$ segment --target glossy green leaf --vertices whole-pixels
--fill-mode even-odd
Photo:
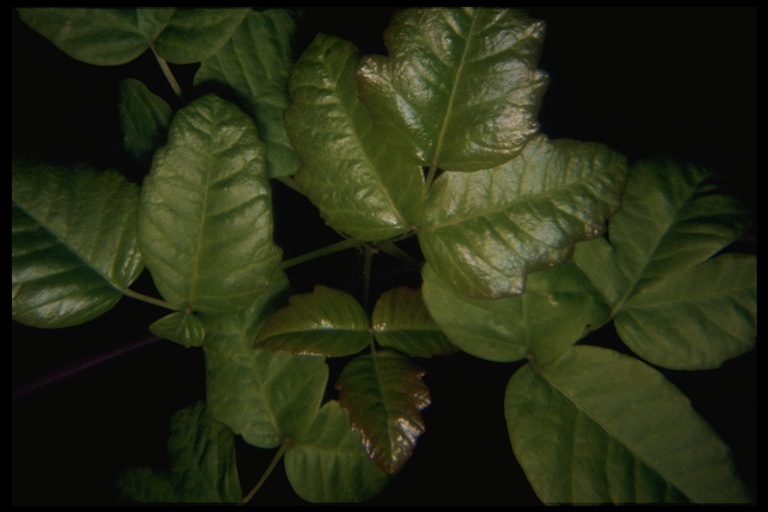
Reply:
[[[196,346],[194,347],[202,346],[205,335],[205,329],[203,324],[194,314],[178,311],[165,316],[152,323],[148,328],[152,333],[164,339],[176,342],[186,347]]]
[[[289,142],[285,131],[284,112],[289,103],[288,79],[293,62],[291,42],[296,26],[294,16],[290,11],[282,9],[271,9],[261,12],[251,11],[224,47],[215,54],[203,61],[194,78],[195,87],[211,86],[217,89],[222,85],[230,89],[236,97],[236,102],[255,120],[261,139],[267,144],[267,172],[269,177],[275,177],[293,175],[299,167],[299,159]]]
[[[230,8],[216,7],[214,8],[195,8],[177,9],[162,33],[154,43],[154,50],[167,61],[178,64],[189,64],[201,61],[214,54],[226,44],[249,13],[251,8]]]
[[[462,294],[448,285],[427,265],[423,271],[423,293],[426,304],[433,316],[450,340],[467,353],[486,360],[505,362],[517,361],[526,358],[542,363],[558,357],[594,328],[601,326],[610,319],[610,310],[600,299],[588,279],[569,262],[557,267],[530,274],[525,294],[504,299],[475,299]]]
[[[161,98],[152,93],[141,81],[130,78],[121,82],[119,110],[121,127],[124,133],[124,145],[130,155],[141,162],[150,162],[155,150],[163,143],[172,118],[172,111],[169,105]]]
[[[167,145],[156,152],[150,175],[145,179],[140,200],[138,234],[141,251],[158,289],[165,299],[179,308],[214,313],[229,313],[247,308],[255,299],[267,291],[272,276],[280,262],[281,252],[272,239],[273,224],[270,187],[265,174],[263,145],[259,142],[253,122],[235,106],[213,95],[206,95],[177,112],[170,128]]]
[[[603,300],[612,308],[616,327],[624,342],[637,354],[656,365],[679,369],[702,369],[718,367],[726,360],[742,354],[754,347],[756,336],[756,258],[752,256],[712,256],[740,236],[746,226],[743,208],[732,199],[719,192],[710,173],[693,166],[681,166],[671,162],[648,162],[639,163],[632,168],[622,210],[611,219],[609,230],[610,245],[604,239],[591,242],[577,249],[574,260],[600,291]]]
[[[361,502],[378,494],[388,483],[389,477],[370,460],[363,447],[359,434],[351,430],[347,412],[340,408],[338,402],[332,401],[325,404],[320,410],[312,425],[301,438],[294,440],[288,447],[284,456],[286,474],[295,492],[303,499],[311,502],[327,503]]]
[[[420,411],[430,404],[429,390],[421,380],[424,371],[404,357],[394,352],[384,351],[358,357],[347,364],[340,375],[337,384],[340,393],[339,402],[343,408],[349,412],[353,428],[361,433],[366,450],[373,461],[386,472],[391,474],[400,470],[410,457],[425,427]]]
[[[242,496],[236,462],[234,439],[231,431],[211,417],[203,401],[175,413],[171,421],[171,433],[168,445],[171,462],[171,470],[163,473],[146,468],[133,468],[124,472],[119,482],[120,492],[124,498],[132,501],[156,503],[230,503],[241,501]]]
[[[405,163],[397,152],[383,144],[367,111],[359,101],[355,76],[358,54],[353,44],[331,36],[319,35],[304,52],[294,68],[290,80],[291,104],[286,112],[286,128],[290,140],[304,163],[295,176],[305,194],[319,209],[326,222],[335,229],[361,240],[381,240],[402,234],[411,229],[413,220],[423,200],[424,182],[421,166]]]
[[[367,315],[358,302],[350,295],[338,290],[319,285],[311,293],[292,296],[287,306],[279,311],[268,320],[257,336],[255,344],[257,348],[275,351],[284,351],[302,355],[317,355],[331,357],[338,357],[356,354],[370,344],[371,337]]]
[[[619,206],[626,178],[626,162],[623,156],[601,145],[565,140],[550,142],[543,136],[536,136],[527,145],[519,157],[500,167],[474,173],[445,173],[436,180],[427,199],[419,239],[424,255],[434,271],[447,283],[466,294],[478,298],[500,298],[521,294],[524,290],[525,276],[529,273],[559,264],[570,258],[576,242],[595,237],[603,231],[605,221]]]
[[[390,290],[382,294],[375,306],[372,315],[372,327],[376,339],[382,346],[394,349],[413,357],[431,357],[437,355],[446,355],[457,351],[457,347],[451,343],[432,318],[424,303],[421,291],[401,286]]]
[[[229,315],[200,315],[206,327],[206,337],[203,345],[206,365],[206,396],[212,413],[217,420],[227,425],[251,445],[261,448],[273,448],[302,434],[313,421],[325,392],[328,376],[328,367],[321,358],[301,356],[252,349],[253,340],[261,326],[277,306],[276,302],[287,293],[287,278],[281,273],[274,280],[270,292],[257,299],[246,311]]]
[[[692,408],[687,398],[658,372],[636,359],[602,348],[577,346],[553,363],[539,367],[525,366],[512,377],[506,391],[505,414],[513,451],[540,499],[548,504],[565,503],[597,504],[652,503],[690,501],[697,503],[741,503],[750,501],[746,489],[735,473],[729,450],[712,429]]]
[[[136,215],[139,189],[115,171],[99,172],[85,166],[66,168],[45,164],[14,162],[12,166],[12,319],[34,327],[55,328],[80,324],[95,318],[113,307],[122,297],[122,289],[130,285],[141,273],[143,266],[136,239]]]
[[[536,69],[543,39],[544,22],[531,19],[521,12],[508,9],[462,8],[407,9],[396,13],[384,35],[389,57],[369,56],[363,60],[359,72],[361,99],[369,109],[392,151],[403,154],[421,165],[450,170],[473,171],[498,166],[518,154],[529,138],[538,131],[537,115],[548,79],[546,74]]]

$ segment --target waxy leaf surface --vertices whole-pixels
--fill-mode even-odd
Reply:
[[[18,12],[23,21],[71,57],[90,64],[107,66],[124,64],[134,60],[150,48],[166,60],[178,64],[187,64],[200,61],[214,53],[223,46],[247,14],[249,9],[212,8],[208,9],[141,8],[129,9],[94,8],[19,8]]]
[[[389,56],[368,56],[362,61],[359,71],[361,99],[371,112],[391,151],[403,154],[420,165],[449,170],[472,171],[498,166],[518,154],[528,139],[538,130],[537,115],[547,82],[546,74],[536,69],[543,39],[544,25],[520,12],[508,9],[462,8],[406,9],[395,14],[384,36]]]
[[[373,461],[386,472],[391,474],[397,472],[411,456],[420,435],[426,430],[420,411],[430,404],[429,390],[421,379],[425,372],[404,357],[394,352],[382,351],[356,358],[346,365],[338,379],[337,386],[340,392],[339,402],[349,413],[353,428],[361,433],[366,450]]]
[[[204,402],[200,402],[175,414],[171,421],[171,433],[168,444],[171,466],[170,470],[162,473],[148,468],[131,468],[121,475],[119,485],[122,496],[133,501],[155,503],[233,503],[241,500],[242,496],[236,462],[234,439],[229,429],[212,418]]]
[[[212,56],[202,61],[201,66],[195,75],[194,82],[196,87],[210,87],[217,91],[224,87],[236,96],[232,100],[243,108],[255,121],[261,139],[267,144],[267,172],[269,177],[289,176],[295,173],[299,166],[299,159],[289,142],[285,131],[284,112],[289,103],[288,79],[293,62],[291,42],[296,26],[294,16],[289,10],[271,9],[261,12],[251,11],[224,47]]]
[[[273,225],[270,187],[264,169],[264,152],[251,119],[233,105],[213,95],[206,95],[179,111],[172,122],[168,135],[168,144],[156,152],[151,172],[145,180],[141,193],[138,237],[142,253],[158,289],[165,299],[179,308],[208,312],[229,313],[244,309],[267,290],[270,280],[280,261],[281,251],[272,240]]]
[[[99,172],[86,167],[62,168],[45,164],[12,162],[12,319],[34,327],[55,328],[77,325],[95,318],[112,308],[122,297],[121,290],[131,284],[141,273],[143,266],[136,238],[136,217],[139,188],[114,171]]]
[[[163,143],[173,115],[170,106],[161,98],[150,92],[142,82],[130,78],[121,82],[119,110],[121,127],[124,133],[124,145],[129,154],[140,162],[150,162],[155,150]]]
[[[447,283],[466,294],[478,298],[500,298],[521,294],[524,290],[525,276],[529,273],[559,264],[571,257],[576,242],[596,237],[603,231],[606,219],[618,209],[626,179],[627,166],[623,156],[601,145],[567,140],[549,141],[543,136],[535,136],[526,146],[520,156],[497,168],[471,173],[444,173],[434,183],[426,202],[419,240],[426,259],[434,271]]]
[[[545,503],[617,504],[632,503],[692,502],[708,504],[749,502],[747,490],[734,471],[729,449],[706,422],[693,410],[688,399],[659,373],[639,360],[597,347],[577,346],[555,361],[539,367],[525,366],[512,377],[507,388],[505,400],[505,415],[513,450],[538,496]]]
[[[270,292],[256,300],[246,311],[229,315],[200,315],[206,329],[206,337],[203,346],[206,364],[206,396],[212,413],[217,420],[227,425],[251,445],[261,448],[275,448],[286,440],[298,437],[309,427],[318,411],[327,384],[328,368],[322,358],[291,355],[287,353],[253,349],[253,340],[266,319],[275,309],[275,302],[286,293],[287,277],[279,273],[272,284]]]
[[[303,161],[296,178],[307,197],[318,207],[323,218],[333,228],[360,240],[373,241],[389,238],[408,232],[423,200],[424,182],[421,166],[404,162],[397,152],[384,145],[371,120],[370,115],[359,101],[355,76],[358,52],[352,43],[330,36],[320,34],[304,52],[294,68],[290,80],[291,104],[286,112],[286,127],[289,138]]]
[[[331,357],[338,357],[355,354],[364,349],[371,341],[368,318],[361,306],[351,295],[318,284],[312,293],[292,296],[287,306],[279,311],[269,319],[259,333],[255,344],[257,348],[278,351],[284,351],[302,355],[317,355]]]
[[[395,349],[412,357],[431,357],[437,355],[446,355],[457,351],[457,347],[451,343],[435,322],[426,307],[420,291],[405,287],[397,287],[382,294],[375,306],[372,315],[372,328],[377,342],[387,348]]]
[[[180,344],[186,347],[196,346],[197,347],[202,345],[205,337],[205,329],[203,324],[194,314],[178,311],[165,316],[152,323],[148,328],[152,333],[160,337]]]
[[[295,492],[304,500],[317,503],[328,503],[361,502],[378,494],[388,483],[389,477],[370,460],[363,447],[359,434],[351,429],[347,412],[340,408],[338,402],[332,401],[325,404],[320,410],[312,425],[301,438],[294,440],[288,447],[284,456],[286,474]]]

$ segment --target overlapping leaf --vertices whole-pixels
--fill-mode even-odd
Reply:
[[[325,404],[320,410],[312,425],[301,438],[294,440],[288,447],[285,454],[285,468],[287,476],[295,492],[303,499],[311,502],[326,503],[359,502],[370,498],[379,493],[388,483],[389,477],[370,460],[363,448],[359,434],[351,430],[347,413],[339,407],[338,402],[332,401]]]
[[[331,36],[319,35],[304,52],[294,68],[290,80],[291,104],[286,112],[286,127],[289,138],[302,160],[302,166],[295,176],[303,191],[318,208],[325,221],[335,229],[361,240],[381,240],[408,232],[423,199],[424,181],[420,166],[404,162],[398,153],[384,145],[374,127],[369,114],[358,99],[355,71],[359,54],[351,43]]]
[[[546,74],[536,69],[543,39],[544,25],[520,12],[508,9],[464,8],[406,9],[395,14],[384,36],[389,56],[369,56],[362,61],[359,72],[361,99],[371,112],[391,150],[403,154],[421,165],[450,170],[473,171],[498,166],[516,155],[539,127],[536,119],[547,80]]]
[[[513,450],[539,498],[546,503],[653,503],[689,501],[699,503],[741,503],[750,501],[746,488],[734,472],[729,450],[707,423],[693,410],[687,398],[660,374],[638,360],[601,348],[576,346],[555,362],[540,367],[526,366],[513,376],[508,386],[505,401],[505,414]]]
[[[123,473],[119,483],[121,494],[130,501],[157,503],[231,503],[239,501],[242,497],[235,456],[234,438],[231,431],[211,417],[204,402],[200,402],[175,414],[171,421],[171,433],[168,446],[172,466],[168,472],[158,472],[148,468],[132,468]]]
[[[38,327],[55,328],[76,325],[92,319],[111,309],[122,298],[121,289],[130,285],[141,273],[143,266],[136,239],[136,215],[139,189],[115,171],[99,172],[86,167],[62,168],[45,164],[12,162],[12,316],[15,321]]]
[[[394,349],[413,357],[431,357],[437,355],[446,355],[454,352],[458,349],[451,343],[432,318],[425,305],[420,291],[404,287],[397,287],[382,294],[375,306],[372,315],[372,329],[378,343],[385,347]]]
[[[290,352],[296,354],[307,354],[337,357],[355,354],[367,347],[371,340],[368,318],[359,303],[350,295],[335,289],[317,285],[312,293],[292,296],[288,305],[269,319],[257,336],[255,346],[261,349]]]
[[[152,333],[160,337],[180,344],[186,347],[196,346],[197,347],[202,345],[205,337],[205,329],[203,324],[194,314],[178,311],[165,316],[152,323],[148,328]]]
[[[194,80],[196,86],[227,86],[236,96],[236,101],[255,121],[261,138],[267,145],[267,172],[269,177],[289,176],[295,173],[299,166],[299,160],[289,142],[285,131],[284,112],[289,103],[288,79],[293,61],[291,42],[295,29],[294,15],[289,11],[282,9],[272,9],[261,12],[251,11],[224,47],[209,58],[203,60]]]
[[[571,261],[557,267],[529,275],[526,292],[521,296],[492,300],[471,298],[455,290],[440,279],[428,265],[423,270],[423,295],[429,311],[451,341],[464,351],[477,357],[493,361],[508,362],[531,358],[541,363],[558,357],[592,329],[601,326],[610,319],[610,310],[599,298],[586,277],[574,267]]]
[[[595,237],[603,231],[605,220],[618,208],[626,179],[626,162],[623,156],[601,145],[565,140],[550,142],[543,136],[536,136],[526,146],[520,156],[497,168],[469,174],[445,173],[434,184],[427,199],[419,239],[425,257],[436,274],[456,289],[476,298],[501,298],[523,293],[526,274],[558,264],[570,257],[576,242]]]
[[[384,351],[359,357],[347,364],[338,379],[337,387],[340,391],[339,403],[349,412],[353,428],[361,433],[366,451],[378,466],[388,473],[396,473],[410,457],[425,427],[420,411],[430,403],[429,391],[421,379],[424,372],[406,358],[394,352]]]
[[[121,127],[124,133],[124,145],[129,154],[141,162],[149,162],[154,152],[164,141],[172,116],[171,108],[163,99],[150,92],[142,82],[130,78],[121,82],[119,110]]]
[[[167,145],[155,154],[151,173],[145,180],[140,199],[138,236],[141,250],[158,289],[165,299],[180,308],[208,312],[229,313],[244,309],[265,292],[280,260],[281,252],[272,239],[273,223],[271,207],[271,193],[264,169],[264,152],[252,121],[235,106],[213,95],[206,95],[179,111],[171,124]]]
[[[179,9],[154,7],[127,9],[99,8],[21,8],[17,11],[24,22],[70,56],[86,63],[105,66],[125,64],[137,58],[149,48],[154,48],[158,55],[173,63],[184,64],[198,62],[211,55],[224,45],[250,10],[241,8]]]
[[[203,346],[206,364],[206,395],[212,413],[217,420],[227,425],[248,443],[261,448],[274,448],[288,439],[297,439],[309,426],[317,413],[328,380],[328,369],[323,360],[316,357],[300,357],[285,353],[253,349],[253,340],[266,319],[275,310],[274,302],[283,295],[288,284],[284,274],[278,274],[272,284],[271,291],[258,299],[244,312],[228,315],[201,315],[206,328],[206,338]]]

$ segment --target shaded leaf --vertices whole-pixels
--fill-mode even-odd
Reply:
[[[161,98],[152,93],[142,82],[130,78],[120,82],[120,97],[119,110],[121,127],[124,133],[124,145],[130,155],[141,162],[149,162],[154,152],[163,142],[172,118],[172,112],[170,106]]]
[[[330,357],[338,357],[355,354],[364,349],[371,341],[368,318],[361,306],[352,296],[341,291],[319,285],[314,288],[313,293],[291,296],[288,305],[270,318],[259,332],[255,344],[257,348],[275,351],[284,351],[302,355],[320,355]]]
[[[508,9],[463,8],[407,9],[396,13],[384,35],[389,56],[368,56],[362,61],[359,72],[361,99],[369,109],[392,151],[403,154],[420,165],[459,171],[474,171],[499,166],[518,154],[529,138],[538,131],[537,115],[547,82],[547,75],[536,69],[545,30],[543,22],[531,19],[521,12]]]
[[[429,390],[421,379],[424,371],[404,357],[394,352],[385,351],[358,357],[344,367],[336,385],[340,392],[339,400],[340,406],[349,412],[353,428],[361,433],[366,450],[373,461],[386,472],[391,474],[400,470],[412,454],[419,436],[426,430],[420,411],[430,404]]]
[[[577,346],[553,363],[539,367],[525,366],[513,376],[507,388],[505,403],[505,415],[513,449],[530,482],[540,499],[546,503],[651,503],[691,501],[698,503],[741,503],[750,501],[746,489],[734,472],[729,450],[707,423],[693,410],[687,398],[658,372],[636,359],[602,348]]]
[[[623,156],[601,145],[567,140],[549,142],[545,136],[536,136],[526,146],[521,155],[503,166],[470,174],[444,173],[434,183],[426,202],[419,240],[423,252],[432,269],[447,283],[466,294],[478,298],[500,298],[521,294],[524,289],[525,276],[529,273],[559,264],[570,258],[576,242],[595,237],[603,231],[605,221],[619,206],[626,178],[626,162]]]
[[[206,95],[179,111],[172,122],[166,146],[157,151],[150,174],[145,180],[140,199],[138,234],[141,249],[156,286],[165,299],[181,309],[226,313],[244,309],[267,290],[270,280],[280,261],[281,252],[272,239],[273,224],[270,187],[264,171],[264,152],[251,119],[233,105],[212,95]]]
[[[154,334],[160,337],[180,344],[186,347],[196,346],[202,346],[205,335],[205,329],[200,320],[196,318],[194,314],[183,312],[175,312],[161,318],[154,322],[149,326],[149,330]]]
[[[454,352],[458,349],[450,342],[432,318],[424,303],[421,291],[401,286],[390,290],[382,294],[375,306],[372,315],[372,328],[376,339],[382,346],[394,349],[413,357],[431,357],[435,355],[446,355]]]
[[[136,215],[139,189],[115,171],[99,172],[85,166],[67,168],[50,165],[14,161],[12,165],[12,319],[34,327],[55,328],[80,324],[95,318],[112,308],[122,297],[121,290],[131,284],[141,273],[143,266],[136,239]]]
[[[129,500],[142,502],[201,503],[231,503],[239,501],[242,497],[235,457],[234,439],[231,431],[210,416],[204,402],[200,402],[175,414],[171,421],[171,433],[168,444],[171,461],[171,470],[163,473],[146,468],[132,468],[122,473],[119,484],[122,496]]]
[[[268,293],[260,297],[244,312],[227,315],[200,315],[206,327],[206,337],[203,345],[206,367],[206,396],[212,413],[217,420],[227,425],[251,445],[261,448],[274,448],[288,439],[296,438],[310,426],[318,410],[327,384],[328,368],[321,358],[296,356],[286,353],[276,353],[252,348],[254,337],[265,321],[272,313],[287,292],[287,278],[281,273],[276,276]]]
[[[288,446],[284,457],[286,474],[295,492],[303,499],[311,502],[328,503],[361,502],[378,494],[388,483],[389,477],[370,460],[363,448],[359,434],[351,430],[347,412],[340,408],[338,402],[332,401],[327,403],[321,408],[310,429]]]
[[[504,299],[475,299],[462,294],[448,285],[427,265],[422,272],[424,300],[432,315],[451,341],[467,353],[486,360],[508,362],[529,358],[542,363],[559,356],[594,328],[601,326],[610,319],[610,311],[598,297],[589,280],[581,273],[573,268],[573,263],[568,262],[558,267],[530,274],[525,294]]]
[[[295,176],[305,194],[319,209],[325,221],[332,227],[357,239],[373,241],[394,237],[408,231],[423,199],[424,182],[421,168],[417,165],[404,163],[397,152],[384,145],[373,126],[370,116],[358,99],[355,72],[358,56],[356,48],[349,42],[327,35],[319,35],[304,52],[294,68],[290,80],[291,104],[286,112],[286,127],[289,138],[302,160],[302,166]]]
[[[285,131],[284,112],[289,103],[288,79],[293,62],[291,42],[296,26],[294,15],[286,9],[271,9],[261,12],[251,11],[224,47],[216,53],[203,61],[194,78],[195,86],[221,84],[230,88],[236,96],[236,101],[255,121],[261,139],[267,144],[267,173],[270,178],[293,175],[299,167],[299,159],[289,142]]]

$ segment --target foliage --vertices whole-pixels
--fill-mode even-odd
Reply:
[[[512,452],[540,501],[547,503],[748,503],[754,499],[736,471],[729,448],[661,371],[713,369],[754,349],[756,337],[756,256],[727,250],[748,228],[747,211],[719,187],[710,171],[671,159],[628,161],[622,154],[599,143],[547,138],[537,120],[549,78],[538,66],[545,24],[513,9],[455,8],[408,9],[395,13],[383,38],[388,55],[363,55],[351,40],[318,33],[304,48],[294,48],[302,13],[281,9],[93,9],[21,8],[19,18],[74,59],[101,66],[123,65],[150,51],[178,96],[170,103],[132,77],[121,82],[117,105],[125,152],[143,172],[137,185],[116,171],[14,158],[12,166],[12,320],[41,329],[81,325],[105,314],[125,295],[169,310],[148,326],[154,335],[203,354],[206,400],[188,405],[171,418],[170,469],[129,468],[118,480],[122,498],[147,502],[249,502],[281,460],[291,487],[302,500],[320,503],[368,501],[402,477],[427,426],[423,414],[433,399],[423,369],[430,359],[466,354],[488,361],[510,363],[502,409]],[[311,202],[337,238],[331,245],[288,259],[276,239],[276,217],[291,214],[292,205],[274,202],[274,189],[285,185]],[[319,283],[306,293],[296,292],[286,271],[320,257],[355,249],[361,254],[362,285],[347,291]],[[370,283],[381,252],[413,268],[417,283],[374,292]],[[252,449],[275,451],[272,462],[252,491],[238,471]],[[593,332],[613,326],[625,346],[606,348],[587,345]],[[181,89],[168,64],[199,63],[188,91]],[[160,298],[130,288],[145,274]]]

